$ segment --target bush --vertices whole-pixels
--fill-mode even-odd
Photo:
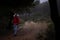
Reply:
[[[51,40],[55,40],[55,33],[54,24],[52,23],[48,25],[47,36],[48,38],[46,39]]]

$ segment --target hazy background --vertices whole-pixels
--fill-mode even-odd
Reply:
[[[48,1],[49,0],[40,0],[40,4],[41,3]]]

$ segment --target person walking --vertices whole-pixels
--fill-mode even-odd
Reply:
[[[12,16],[14,16],[13,19],[13,26],[14,36],[16,36],[18,25],[20,21],[19,18],[19,14],[18,16],[15,12],[15,15]]]

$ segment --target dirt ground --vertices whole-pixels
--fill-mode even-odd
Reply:
[[[0,40],[38,40],[36,38],[38,33],[42,33],[44,36],[43,32],[44,34],[48,27],[48,24],[46,22],[40,23],[42,22],[38,23],[39,22],[36,23],[32,21],[30,22],[25,22],[25,23],[22,27],[23,28],[18,30],[17,35],[18,36],[14,36],[11,32],[10,35],[4,37],[0,37]],[[20,28],[22,26],[18,27]],[[45,35],[45,37],[46,37],[46,36]]]

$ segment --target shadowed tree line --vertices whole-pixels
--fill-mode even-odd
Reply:
[[[0,19],[1,17],[0,22],[0,34],[3,34],[1,35],[6,34],[10,31],[8,31],[9,24],[8,26],[9,20],[9,11],[10,13],[13,8],[14,10],[14,11],[19,8],[19,7],[23,9],[24,8],[28,7],[29,5],[29,7],[33,4],[31,3],[35,0],[0,0]],[[7,23],[7,24],[6,25],[6,23]]]

